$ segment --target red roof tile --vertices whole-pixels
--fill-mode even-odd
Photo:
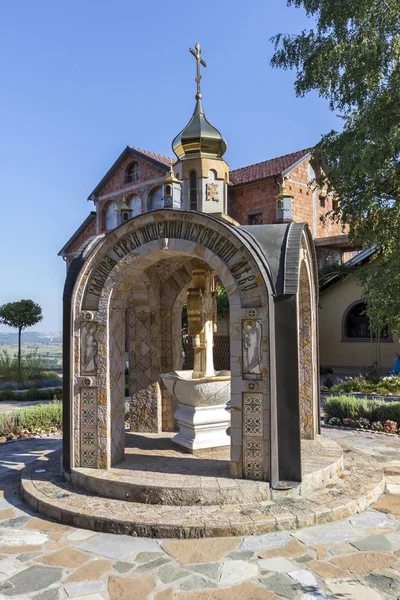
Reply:
[[[131,150],[141,154],[145,157],[151,158],[151,159],[163,164],[167,166],[169,166],[175,162],[176,162],[176,159],[175,159],[161,155],[145,150],[130,146]]]
[[[311,147],[303,150],[292,153],[279,157],[234,170],[230,172],[230,181],[235,185],[244,184],[263,179],[279,175],[284,171],[311,152]]]

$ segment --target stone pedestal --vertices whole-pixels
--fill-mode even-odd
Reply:
[[[201,449],[225,446],[230,445],[230,439],[226,432],[230,424],[230,415],[227,409],[227,403],[230,398],[230,373],[226,371],[217,372],[214,377],[192,378],[193,371],[176,371],[161,375],[165,385],[170,393],[176,398],[178,406],[174,416],[180,431],[172,438],[172,442],[192,452]]]

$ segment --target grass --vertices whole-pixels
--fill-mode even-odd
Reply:
[[[33,406],[18,410],[8,414],[0,414],[0,438],[6,438],[10,436],[18,436],[19,432],[23,430],[33,433],[37,430],[51,431],[55,429],[61,429],[62,425],[62,402],[55,401],[50,404]]]

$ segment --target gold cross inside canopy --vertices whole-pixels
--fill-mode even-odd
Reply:
[[[201,51],[200,44],[196,42],[195,49],[194,51],[191,47],[189,50],[196,59],[197,65],[197,75],[195,79],[197,83],[197,90],[196,99],[201,99],[200,83],[201,77],[200,68],[200,64],[206,67],[206,63],[205,62],[201,57]]]

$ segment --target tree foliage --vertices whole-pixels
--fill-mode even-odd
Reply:
[[[19,368],[21,363],[21,333],[23,329],[35,325],[43,319],[41,306],[31,300],[22,300],[14,302],[10,302],[0,306],[0,323],[14,328],[18,329],[18,362]]]
[[[296,70],[295,91],[299,97],[314,89],[322,97],[329,100],[330,108],[339,114],[343,122],[343,131],[332,131],[323,136],[315,148],[316,159],[323,169],[318,179],[318,185],[327,184],[330,191],[339,202],[339,206],[329,216],[349,226],[350,240],[364,247],[375,244],[380,257],[379,266],[359,271],[360,279],[365,289],[369,315],[376,328],[388,321],[396,330],[400,328],[400,188],[400,0],[288,0],[288,5],[303,7],[315,25],[297,35],[279,34],[273,38],[276,50],[272,60],[273,66]],[[386,289],[386,300],[380,305],[384,277],[394,278]]]

